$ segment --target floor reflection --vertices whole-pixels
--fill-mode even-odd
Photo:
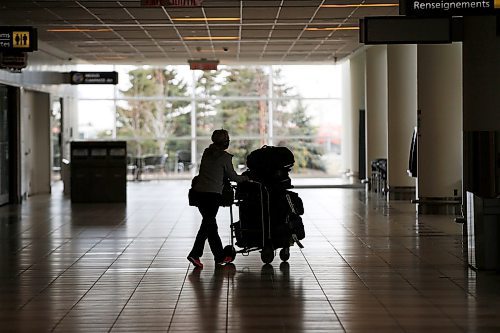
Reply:
[[[188,276],[188,279],[194,291],[197,308],[195,318],[204,318],[201,320],[196,320],[199,330],[205,332],[214,332],[220,330],[225,330],[225,325],[224,318],[226,314],[227,306],[224,300],[226,296],[225,293],[221,298],[224,280],[234,273],[234,265],[231,264],[227,266],[216,266],[212,275],[206,275],[207,271],[199,268],[194,268]]]
[[[236,332],[275,331],[301,331],[303,315],[303,291],[302,282],[291,277],[289,263],[283,261],[277,270],[272,264],[262,265],[260,272],[255,269],[246,267],[238,271],[230,282],[230,286],[228,322],[228,330]]]
[[[364,332],[500,332],[500,274],[496,272],[475,272],[467,266],[461,226],[451,217],[432,215],[415,215],[414,206],[408,203],[382,202],[374,196],[347,189],[298,190],[307,208],[304,217],[307,235],[303,250],[293,246],[289,263],[281,263],[276,257],[273,265],[263,265],[258,254],[238,255],[233,265],[215,268],[213,262],[206,260],[204,270],[194,270],[186,258],[199,226],[199,212],[187,204],[188,180],[168,183],[137,182],[129,184],[127,205],[74,204],[60,193],[30,197],[23,205],[0,207],[0,332],[237,332]],[[219,218],[221,239],[229,239],[229,211],[221,210]],[[212,257],[207,246],[207,258]]]

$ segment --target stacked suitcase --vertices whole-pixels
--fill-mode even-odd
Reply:
[[[290,255],[289,247],[296,243],[302,248],[300,241],[305,237],[304,227],[300,216],[304,213],[302,201],[296,193],[291,191],[292,186],[289,173],[294,163],[293,153],[286,147],[265,146],[250,153],[247,158],[248,175],[251,181],[238,184],[235,195],[236,203],[239,208],[239,221],[231,224],[232,234],[236,241],[235,245],[243,249],[237,252],[232,245],[226,247],[227,254],[234,256],[238,253],[246,253],[256,250],[261,250],[261,258],[264,263],[270,263],[274,258],[276,249],[280,249],[280,258],[284,261],[288,260]]]

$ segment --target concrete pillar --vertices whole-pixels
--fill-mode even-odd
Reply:
[[[417,123],[417,49],[416,45],[389,45],[387,48],[387,58],[388,108],[388,154],[387,158],[388,162],[387,167],[388,175],[387,184],[389,200],[407,200],[415,198],[415,178],[410,177],[407,173],[409,157],[409,152],[413,130]]]
[[[366,162],[367,178],[372,178],[371,171],[371,161],[380,158],[387,158],[387,110],[388,106],[387,93],[387,45],[369,47],[366,52],[365,77],[366,83],[365,93],[366,117]]]
[[[343,147],[342,153],[344,151],[344,147],[351,152],[345,155],[346,170],[349,169],[354,179],[359,179],[360,176],[364,179],[366,175],[359,175],[359,111],[365,109],[365,52],[360,52],[348,60],[346,72],[348,73],[348,84],[344,98],[347,108],[346,115],[343,119],[343,130],[347,133],[343,139],[347,141]]]
[[[499,270],[500,236],[499,222],[500,201],[498,197],[500,193],[500,17],[464,17],[463,62],[463,90],[464,94],[463,115],[463,160],[464,182],[463,204],[468,240],[468,250],[469,264],[477,269]]]
[[[447,213],[458,214],[460,205],[462,169],[462,44],[450,44],[448,45],[418,45],[418,52],[418,128],[419,132],[418,145],[418,172],[417,185],[418,213]]]
[[[463,64],[463,89],[464,93],[463,106],[464,174],[464,198],[466,191],[470,191],[481,197],[494,197],[500,194],[500,163],[499,159],[500,153],[500,37],[496,35],[500,20],[493,17],[464,17]]]

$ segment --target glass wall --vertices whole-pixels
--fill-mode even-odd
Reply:
[[[228,129],[231,136],[230,152],[234,155],[234,164],[239,170],[244,170],[247,154],[264,145],[277,145],[289,147],[296,157],[292,176],[319,177],[334,177],[340,175],[341,101],[341,70],[336,66],[262,66],[222,67],[217,71],[190,71],[188,66],[168,66],[164,68],[124,66],[94,66],[90,69],[83,66],[80,70],[104,71],[115,70],[119,72],[119,84],[113,87],[79,86],[79,137],[83,139],[112,139],[127,140],[128,146],[130,179],[175,178],[188,178],[195,172],[204,149],[209,145],[212,131],[218,128]]]

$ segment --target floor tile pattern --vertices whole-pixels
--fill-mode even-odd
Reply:
[[[60,183],[54,186],[52,195],[33,196],[21,205],[0,207],[0,332],[384,332],[500,332],[500,274],[496,272],[475,272],[467,267],[461,225],[454,223],[452,216],[416,215],[414,206],[405,202],[387,203],[361,189],[297,189],[305,205],[304,225],[306,229],[305,248],[291,247],[291,260],[282,263],[278,255],[271,264],[263,265],[258,252],[238,256],[233,264],[216,268],[207,244],[203,258],[205,269],[195,269],[186,259],[201,219],[196,209],[187,205],[187,181],[152,181],[139,183],[128,183],[128,204],[73,204],[62,194]],[[224,243],[230,243],[229,208],[221,208],[218,217],[219,230]],[[234,219],[239,217],[235,208]]]

